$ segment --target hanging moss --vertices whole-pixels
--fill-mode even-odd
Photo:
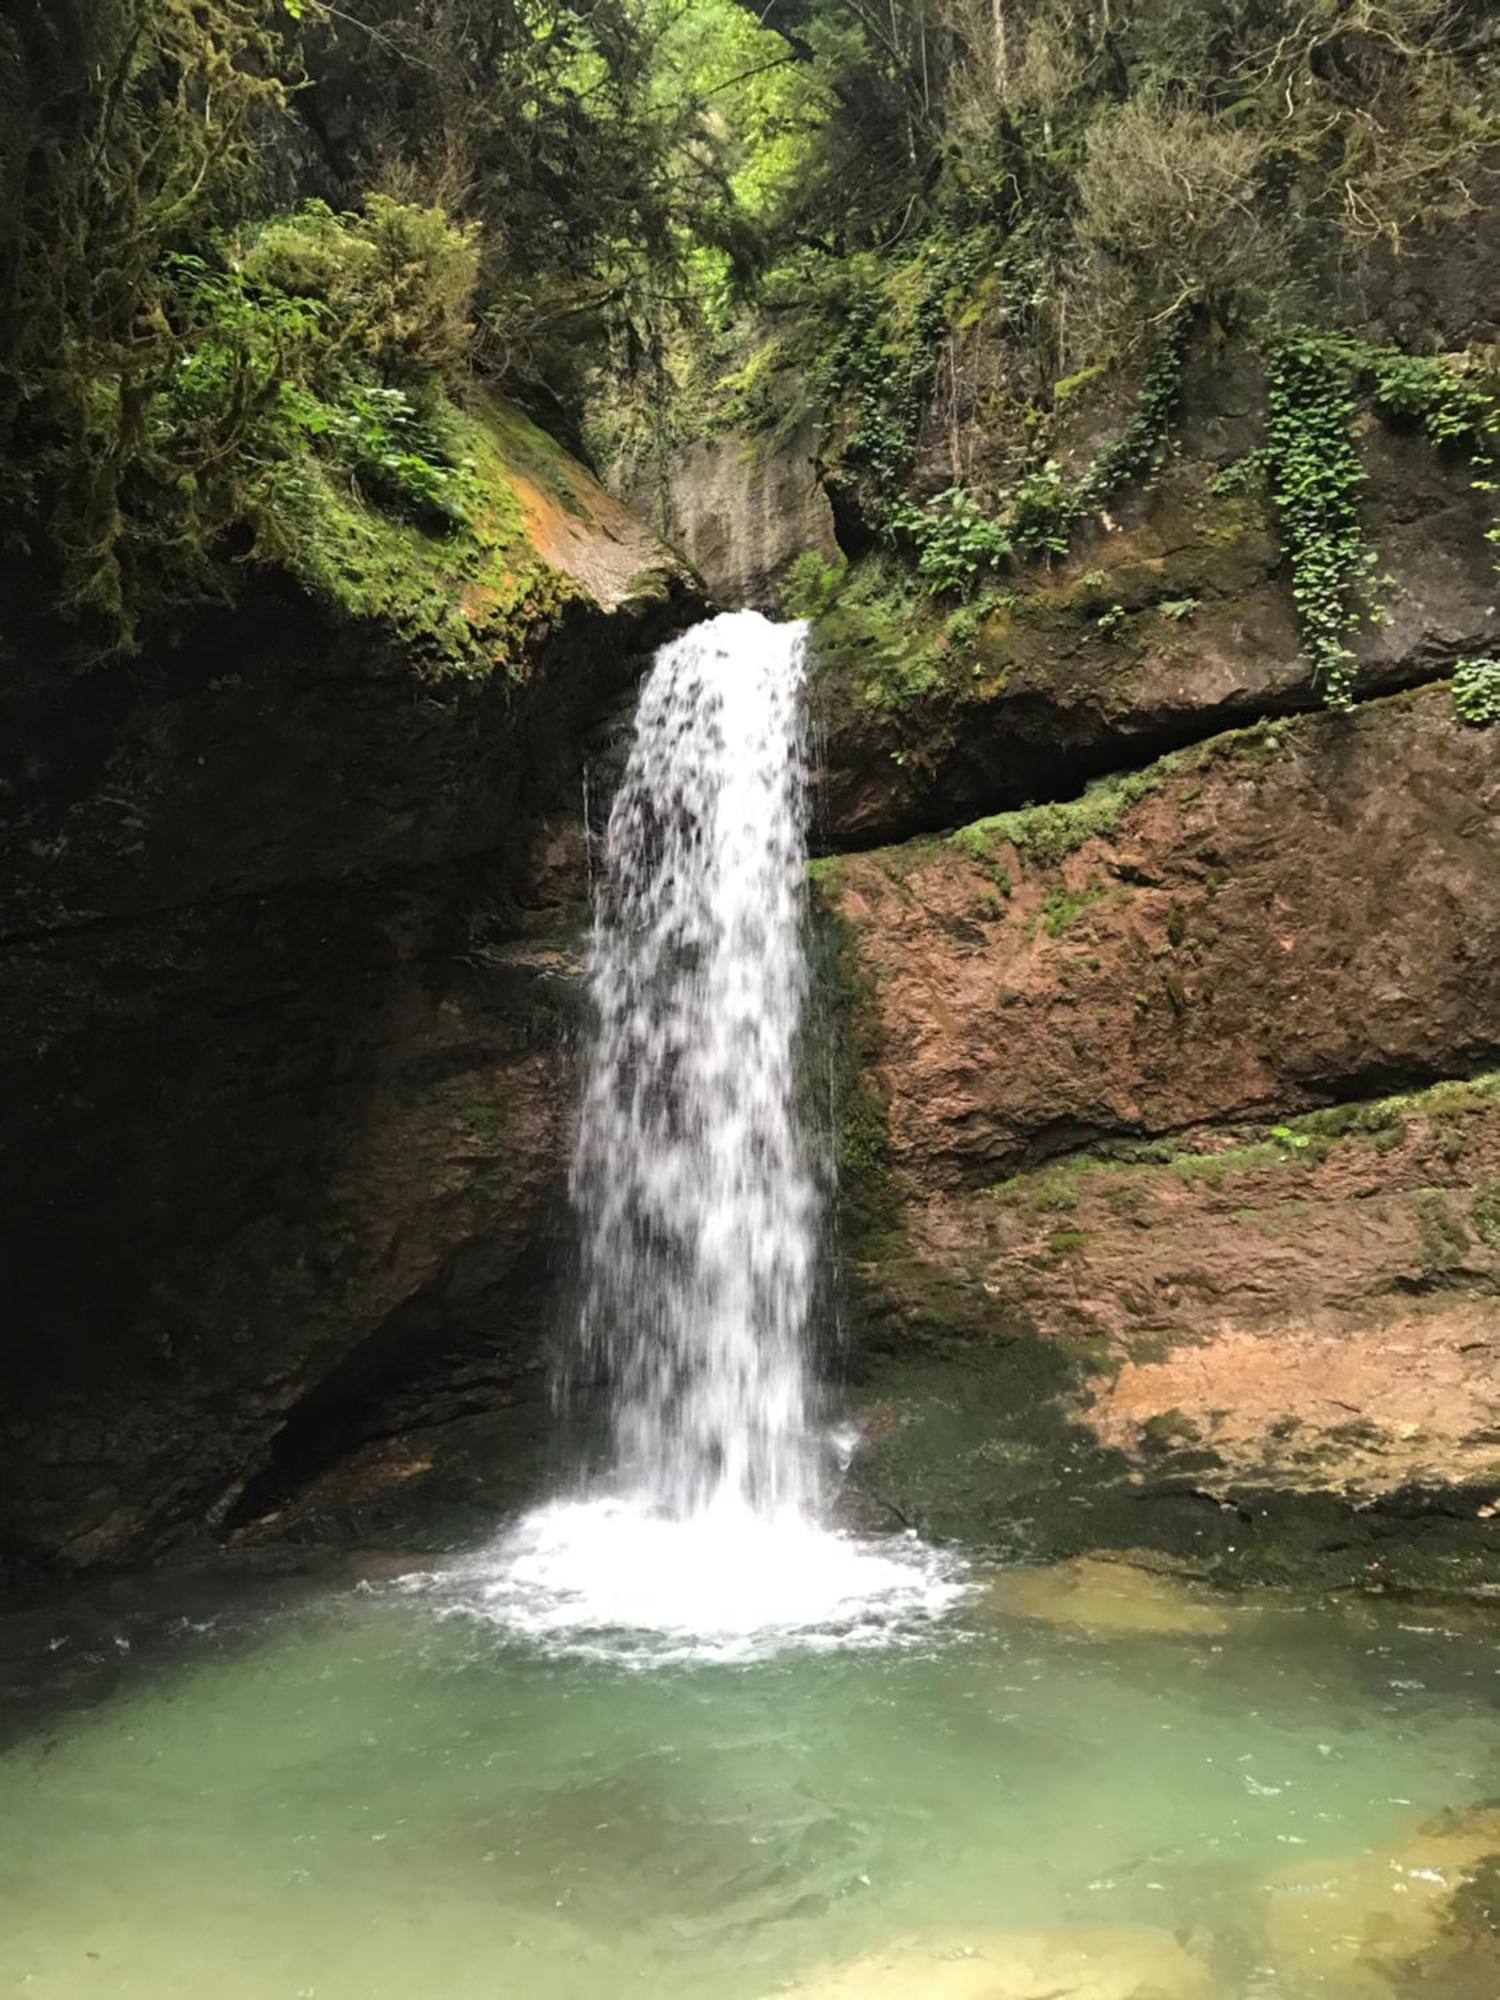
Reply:
[[[18,228],[0,392],[0,458],[30,475],[3,495],[9,535],[57,570],[60,602],[95,627],[104,648],[131,643],[138,620],[150,545],[195,590],[209,582],[204,543],[214,530],[196,519],[218,467],[207,451],[162,464],[156,414],[184,356],[175,258],[250,209],[259,192],[257,122],[277,113],[297,72],[295,52],[280,30],[289,20],[275,0],[102,0],[87,10],[67,0],[56,23],[32,24],[18,59],[30,102],[23,127],[10,133],[27,196]]]

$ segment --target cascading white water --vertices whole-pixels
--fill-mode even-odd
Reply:
[[[642,1496],[679,1519],[711,1510],[807,1515],[816,1504],[816,1464],[808,1433],[807,1326],[818,1231],[818,1200],[797,1127],[795,1066],[806,991],[803,916],[805,777],[799,718],[804,629],[739,612],[702,625],[663,649],[641,696],[632,749],[608,824],[589,980],[596,1019],[571,1186],[582,1225],[585,1285],[582,1342],[613,1383],[613,1420],[622,1476]]]
[[[742,1657],[788,1639],[831,1646],[887,1638],[947,1606],[959,1589],[949,1569],[917,1544],[864,1542],[824,1524],[819,1462],[827,1447],[811,1419],[809,1327],[819,1235],[819,1198],[797,1118],[797,1060],[808,983],[803,933],[807,798],[800,707],[804,630],[743,611],[712,619],[662,649],[642,690],[628,763],[609,818],[589,972],[594,1019],[571,1187],[582,1230],[584,1285],[579,1352],[610,1381],[614,1464],[596,1487],[534,1511],[459,1575],[475,1592],[462,1605],[532,1637],[633,1658]]]

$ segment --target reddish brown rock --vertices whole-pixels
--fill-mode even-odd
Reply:
[[[823,865],[822,892],[840,914],[864,1086],[864,1157],[849,1163],[871,1388],[884,1428],[871,1436],[869,1489],[896,1515],[952,1531],[973,1518],[987,1536],[1022,1523],[1030,1552],[1148,1544],[1286,1579],[1302,1573],[1243,1524],[1300,1495],[1343,1509],[1340,1525],[1310,1532],[1327,1576],[1365,1580],[1385,1573],[1354,1520],[1366,1506],[1435,1509],[1464,1527],[1484,1571],[1487,1513],[1500,1490],[1500,1103],[1492,1081],[1429,1083],[1492,1068],[1500,1051],[1500,735],[1459,725],[1444,687],[1212,742],[1078,801]],[[940,1415],[941,1393],[920,1372],[942,1354],[972,1382],[972,1413]],[[1447,1543],[1431,1574],[1460,1583],[1468,1556]],[[1183,1517],[1192,1495],[1229,1511]]]
[[[870,983],[870,1082],[887,1107],[891,1161],[911,1185],[928,1189],[986,1182],[1022,1165],[1108,1137],[1160,1135],[1223,1119],[1264,1118],[1479,1064],[1500,1052],[1500,736],[1459,725],[1443,688],[1372,703],[1349,717],[1325,715],[1221,739],[1111,793],[833,864],[825,884]]]
[[[907,1253],[967,1292],[973,1325],[1003,1335],[1021,1326],[1083,1358],[1084,1369],[1069,1406],[1094,1438],[1152,1473],[1186,1453],[1198,1484],[1220,1493],[1239,1487],[1340,1491],[1358,1499],[1405,1488],[1480,1487],[1500,1482],[1500,1077],[1301,1120],[1255,1141],[1132,1161],[1077,1160],[1011,1180],[989,1195],[936,1196],[910,1213]]]

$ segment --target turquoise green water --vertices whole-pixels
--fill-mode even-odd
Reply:
[[[43,1722],[0,1759],[0,1991],[150,2000],[564,2000],[615,1993],[759,2000],[906,1939],[938,1939],[944,1966],[1010,1932],[1147,1925],[1186,1942],[1214,2000],[1367,1994],[1333,1959],[1289,1957],[1269,1912],[1297,1871],[1402,1846],[1426,1814],[1500,1793],[1500,1632],[1475,1623],[1453,1630],[1411,1612],[1230,1605],[1215,1630],[1106,1636],[998,1611],[981,1597],[910,1647],[647,1669],[542,1655],[474,1620],[391,1590],[353,1590],[268,1618],[255,1629],[190,1636],[109,1700]],[[1031,2000],[1046,1984],[972,1987],[972,1992]],[[1053,1986],[1113,2000],[1136,1986]],[[937,1991],[922,1977],[872,1993]]]

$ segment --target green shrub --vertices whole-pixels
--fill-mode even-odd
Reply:
[[[780,608],[784,617],[791,619],[815,619],[826,615],[837,601],[847,570],[846,562],[829,563],[815,550],[803,550],[788,566],[779,583],[778,590]]]
[[[1500,658],[1465,659],[1456,665],[1453,677],[1453,695],[1456,712],[1463,722],[1473,727],[1486,727],[1500,723]]]
[[[1009,556],[1013,545],[1008,533],[965,488],[951,486],[921,507],[909,502],[896,512],[894,526],[912,540],[917,552],[917,570],[931,594],[967,593],[981,575]]]
[[[475,229],[455,226],[441,210],[401,204],[383,195],[369,195],[360,214],[338,215],[320,200],[261,224],[230,252],[236,271],[258,295],[318,301],[340,348],[352,358],[362,357],[384,380],[420,386],[453,373],[463,358],[473,329],[467,314],[479,271]]]
[[[1103,108],[1088,127],[1077,177],[1078,237],[1084,254],[1079,299],[1093,342],[1108,347],[1128,342],[1142,322],[1153,322],[1198,300],[1217,307],[1274,275],[1281,253],[1281,234],[1256,197],[1268,140],[1255,126],[1171,102],[1149,89],[1115,108]]]

